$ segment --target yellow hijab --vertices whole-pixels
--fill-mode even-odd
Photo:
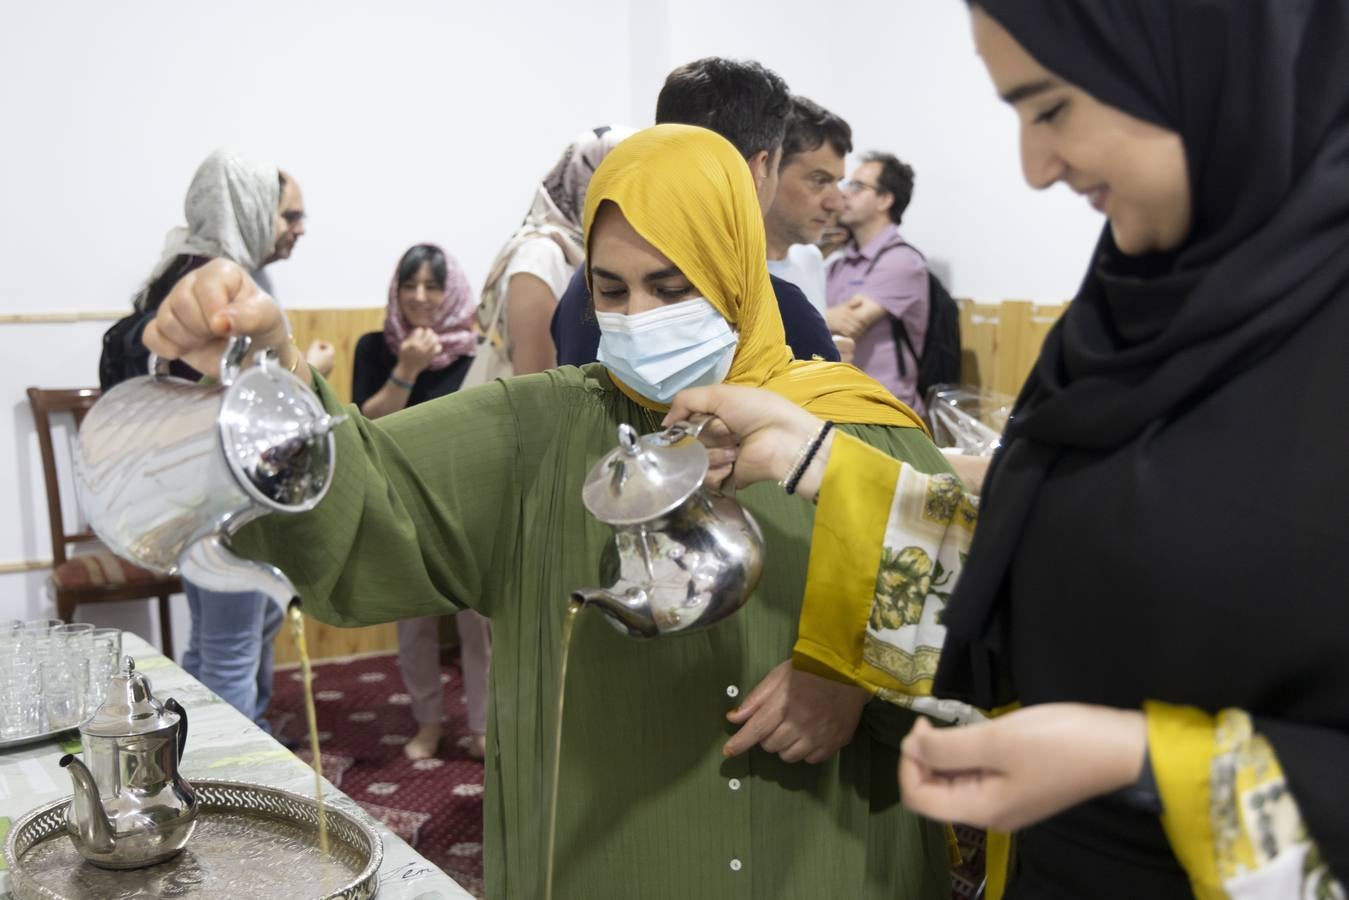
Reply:
[[[599,206],[606,200],[616,204],[634,229],[679,268],[692,284],[739,333],[739,344],[725,383],[765,388],[786,397],[816,415],[839,422],[925,428],[919,417],[878,383],[852,366],[831,362],[794,360],[785,340],[784,328],[767,268],[764,227],[752,175],[734,145],[712,131],[692,126],[668,124],[648,128],[624,140],[607,156],[592,177],[586,198],[583,223],[588,259],[590,232]],[[664,411],[669,408],[643,397],[614,377],[615,384],[629,397],[647,408]]]

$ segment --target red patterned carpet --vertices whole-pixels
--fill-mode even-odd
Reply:
[[[325,776],[420,853],[477,896],[482,894],[482,810],[483,764],[469,757],[456,742],[467,733],[457,654],[452,663],[442,665],[447,736],[437,757],[413,763],[404,756],[402,746],[417,731],[394,653],[351,660],[315,663],[314,689]],[[278,670],[268,716],[277,737],[296,742],[298,757],[310,759],[299,670]]]
[[[468,736],[457,653],[442,668],[447,736],[436,758],[411,763],[401,749],[416,730],[394,653],[348,660],[315,664],[315,695],[325,777],[474,895],[482,895],[482,763],[467,756],[459,743]],[[299,669],[278,670],[268,717],[277,736],[308,748]],[[957,832],[965,862],[953,872],[953,900],[968,900],[976,896],[982,877],[982,833],[961,827]],[[296,753],[308,762],[311,753],[305,748]]]

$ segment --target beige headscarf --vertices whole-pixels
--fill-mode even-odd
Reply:
[[[594,172],[606,155],[624,139],[634,133],[634,129],[619,124],[587,130],[571,143],[537,189],[529,211],[522,225],[501,250],[490,268],[478,309],[478,322],[484,334],[491,328],[503,288],[501,280],[515,253],[525,242],[542,237],[550,238],[561,248],[567,263],[574,270],[584,257],[581,223],[587,187]]]

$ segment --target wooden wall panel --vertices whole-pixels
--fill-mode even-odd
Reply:
[[[311,659],[315,660],[353,656],[396,649],[397,645],[394,623],[353,628],[345,628],[328,625],[306,616],[305,623],[305,635]],[[298,653],[289,620],[278,635],[275,644],[275,662],[282,665],[299,661]]]
[[[334,345],[336,353],[335,368],[327,380],[343,403],[351,401],[352,367],[356,343],[364,333],[383,329],[385,307],[372,308],[324,309],[290,309],[286,311],[296,343],[303,351],[313,339],[327,340]],[[343,628],[327,625],[306,617],[306,641],[312,659],[320,659],[349,656],[396,649],[396,632],[393,624],[353,628]],[[288,623],[278,636],[275,646],[277,663],[282,664],[299,661],[295,644]]]
[[[317,339],[327,340],[334,345],[336,352],[335,368],[327,380],[343,402],[351,402],[352,366],[356,343],[363,334],[383,329],[385,308],[373,308],[325,309],[289,309],[285,312],[291,324],[293,337],[301,350],[305,350],[311,341]]]
[[[962,359],[962,382],[1013,396],[1017,394],[1034,364],[1045,336],[1066,307],[1066,304],[1038,304],[1024,300],[1008,300],[997,303],[981,303],[965,300],[961,303]]]

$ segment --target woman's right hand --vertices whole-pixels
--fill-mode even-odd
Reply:
[[[824,422],[784,397],[766,390],[730,385],[717,385],[685,390],[677,395],[664,421],[668,425],[699,413],[713,415],[717,419],[704,428],[699,440],[711,448],[739,447],[734,456],[733,473],[736,487],[744,487],[763,480],[782,480],[796,461],[803,446],[819,432]]]
[[[270,348],[277,352],[283,366],[290,369],[300,354],[291,341],[285,319],[274,300],[261,291],[242,268],[229,260],[218,258],[180,278],[160,306],[155,317],[146,327],[143,337],[144,345],[152,352],[165,359],[182,361],[204,375],[219,377],[220,362],[229,337],[246,336],[253,340],[252,351]]]
[[[440,349],[440,341],[435,331],[425,327],[416,327],[400,344],[396,368],[400,378],[413,382],[427,367],[432,359]]]

